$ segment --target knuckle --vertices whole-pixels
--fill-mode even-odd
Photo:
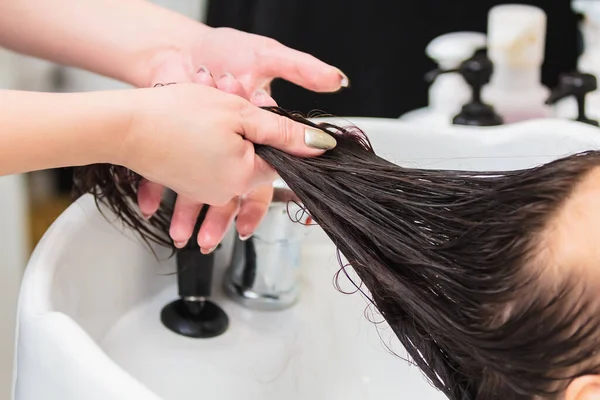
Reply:
[[[229,196],[225,197],[221,197],[218,201],[216,205],[215,203],[215,206],[220,207],[224,207],[229,201]]]
[[[251,120],[255,113],[258,108],[251,103],[245,100],[238,96],[235,101],[234,106],[237,110],[238,116],[244,123]]]
[[[254,173],[253,168],[243,168],[238,170],[235,177],[233,186],[235,195],[240,196],[246,194],[250,190],[253,176]]]
[[[287,147],[293,145],[294,141],[294,133],[296,125],[291,119],[283,117],[278,117],[278,131],[279,141],[281,145]]]
[[[236,107],[240,117],[244,119],[251,117],[253,112],[255,108],[251,103],[240,97],[234,97],[235,100],[233,104]]]
[[[251,185],[253,174],[251,169],[247,169],[240,174],[240,178],[238,186],[238,191],[237,195],[243,195],[249,192],[251,188],[252,185]]]
[[[227,204],[230,200],[232,196],[225,193],[223,193],[215,196],[215,198],[212,203],[213,203],[212,206],[218,207],[222,207]]]
[[[257,45],[257,52],[259,56],[263,55],[261,56],[268,55],[270,51],[271,52],[276,50],[281,47],[281,43],[277,40],[269,37],[261,37],[259,38],[260,42],[258,47]]]

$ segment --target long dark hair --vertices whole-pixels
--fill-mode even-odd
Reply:
[[[588,362],[597,345],[595,334],[600,331],[589,301],[576,279],[563,278],[552,283],[542,275],[551,267],[542,255],[545,244],[541,234],[585,174],[600,164],[600,152],[592,151],[578,154],[527,170],[484,172],[441,170],[407,169],[382,159],[375,154],[366,135],[356,127],[343,128],[327,123],[316,123],[272,106],[271,111],[335,135],[338,146],[319,157],[299,158],[267,146],[255,145],[256,152],[272,166],[295,193],[312,217],[327,234],[359,277],[373,303],[391,327],[414,361],[433,384],[451,399],[530,399],[537,395],[552,396],[565,388],[571,378],[597,369]],[[150,221],[144,221],[135,206],[139,176],[121,166],[91,165],[76,170],[76,194],[91,193],[106,204],[147,240],[173,247],[168,235],[170,208],[165,204]]]

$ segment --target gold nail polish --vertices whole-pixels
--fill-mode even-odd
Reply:
[[[305,129],[305,144],[309,147],[322,150],[329,150],[334,148],[338,144],[334,137],[322,131],[316,129],[310,128]]]

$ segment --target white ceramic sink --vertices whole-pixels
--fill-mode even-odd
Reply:
[[[405,398],[410,399],[443,399],[441,395],[431,388],[417,369],[391,353],[387,346],[401,356],[406,354],[385,324],[375,325],[366,318],[367,301],[357,294],[341,294],[334,288],[333,277],[338,268],[334,247],[318,227],[309,227],[302,259],[300,301],[293,308],[276,312],[252,311],[228,300],[222,292],[222,275],[228,263],[232,240],[231,234],[218,254],[212,299],[224,309],[230,318],[230,327],[226,333],[214,339],[192,339],[176,335],[162,326],[159,316],[162,307],[177,297],[174,259],[168,259],[166,249],[156,248],[160,261],[128,230],[99,214],[92,198],[85,196],[72,205],[50,228],[32,256],[24,278],[20,299],[14,399],[19,400],[133,399],[137,400],[182,399],[230,400],[313,399],[337,400]],[[530,167],[577,151],[600,148],[600,129],[565,120],[544,120],[486,129],[449,127],[436,131],[399,121],[355,118],[349,120],[368,132],[376,151],[394,162],[413,167],[474,169],[508,169]],[[351,285],[341,277],[342,287],[350,289]],[[370,319],[381,320],[371,312]]]

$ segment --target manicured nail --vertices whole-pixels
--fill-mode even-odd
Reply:
[[[201,73],[206,74],[210,74],[209,69],[204,66],[200,66],[197,72],[199,74]]]
[[[216,248],[216,247],[216,246],[209,249],[201,248],[201,253],[207,255],[213,252]]]
[[[310,128],[305,129],[305,144],[309,147],[321,150],[329,150],[334,148],[338,144],[334,137],[326,133],[316,129]]]
[[[149,220],[152,216],[152,214],[146,214],[142,213],[142,218],[143,216],[144,220]]]
[[[261,89],[257,89],[254,93],[254,97],[261,97],[268,96],[268,94],[264,89],[260,88]]]
[[[187,243],[187,241],[175,241],[174,243],[175,247],[179,248],[183,248]]]
[[[226,78],[231,79],[235,79],[234,75],[228,72],[225,72],[221,77],[221,79]]]
[[[349,87],[349,80],[348,78],[342,71],[338,70],[340,77],[340,85],[345,88]]]
[[[252,233],[245,235],[241,235],[240,233],[239,238],[241,241],[245,241],[248,240],[251,236],[252,238]]]

